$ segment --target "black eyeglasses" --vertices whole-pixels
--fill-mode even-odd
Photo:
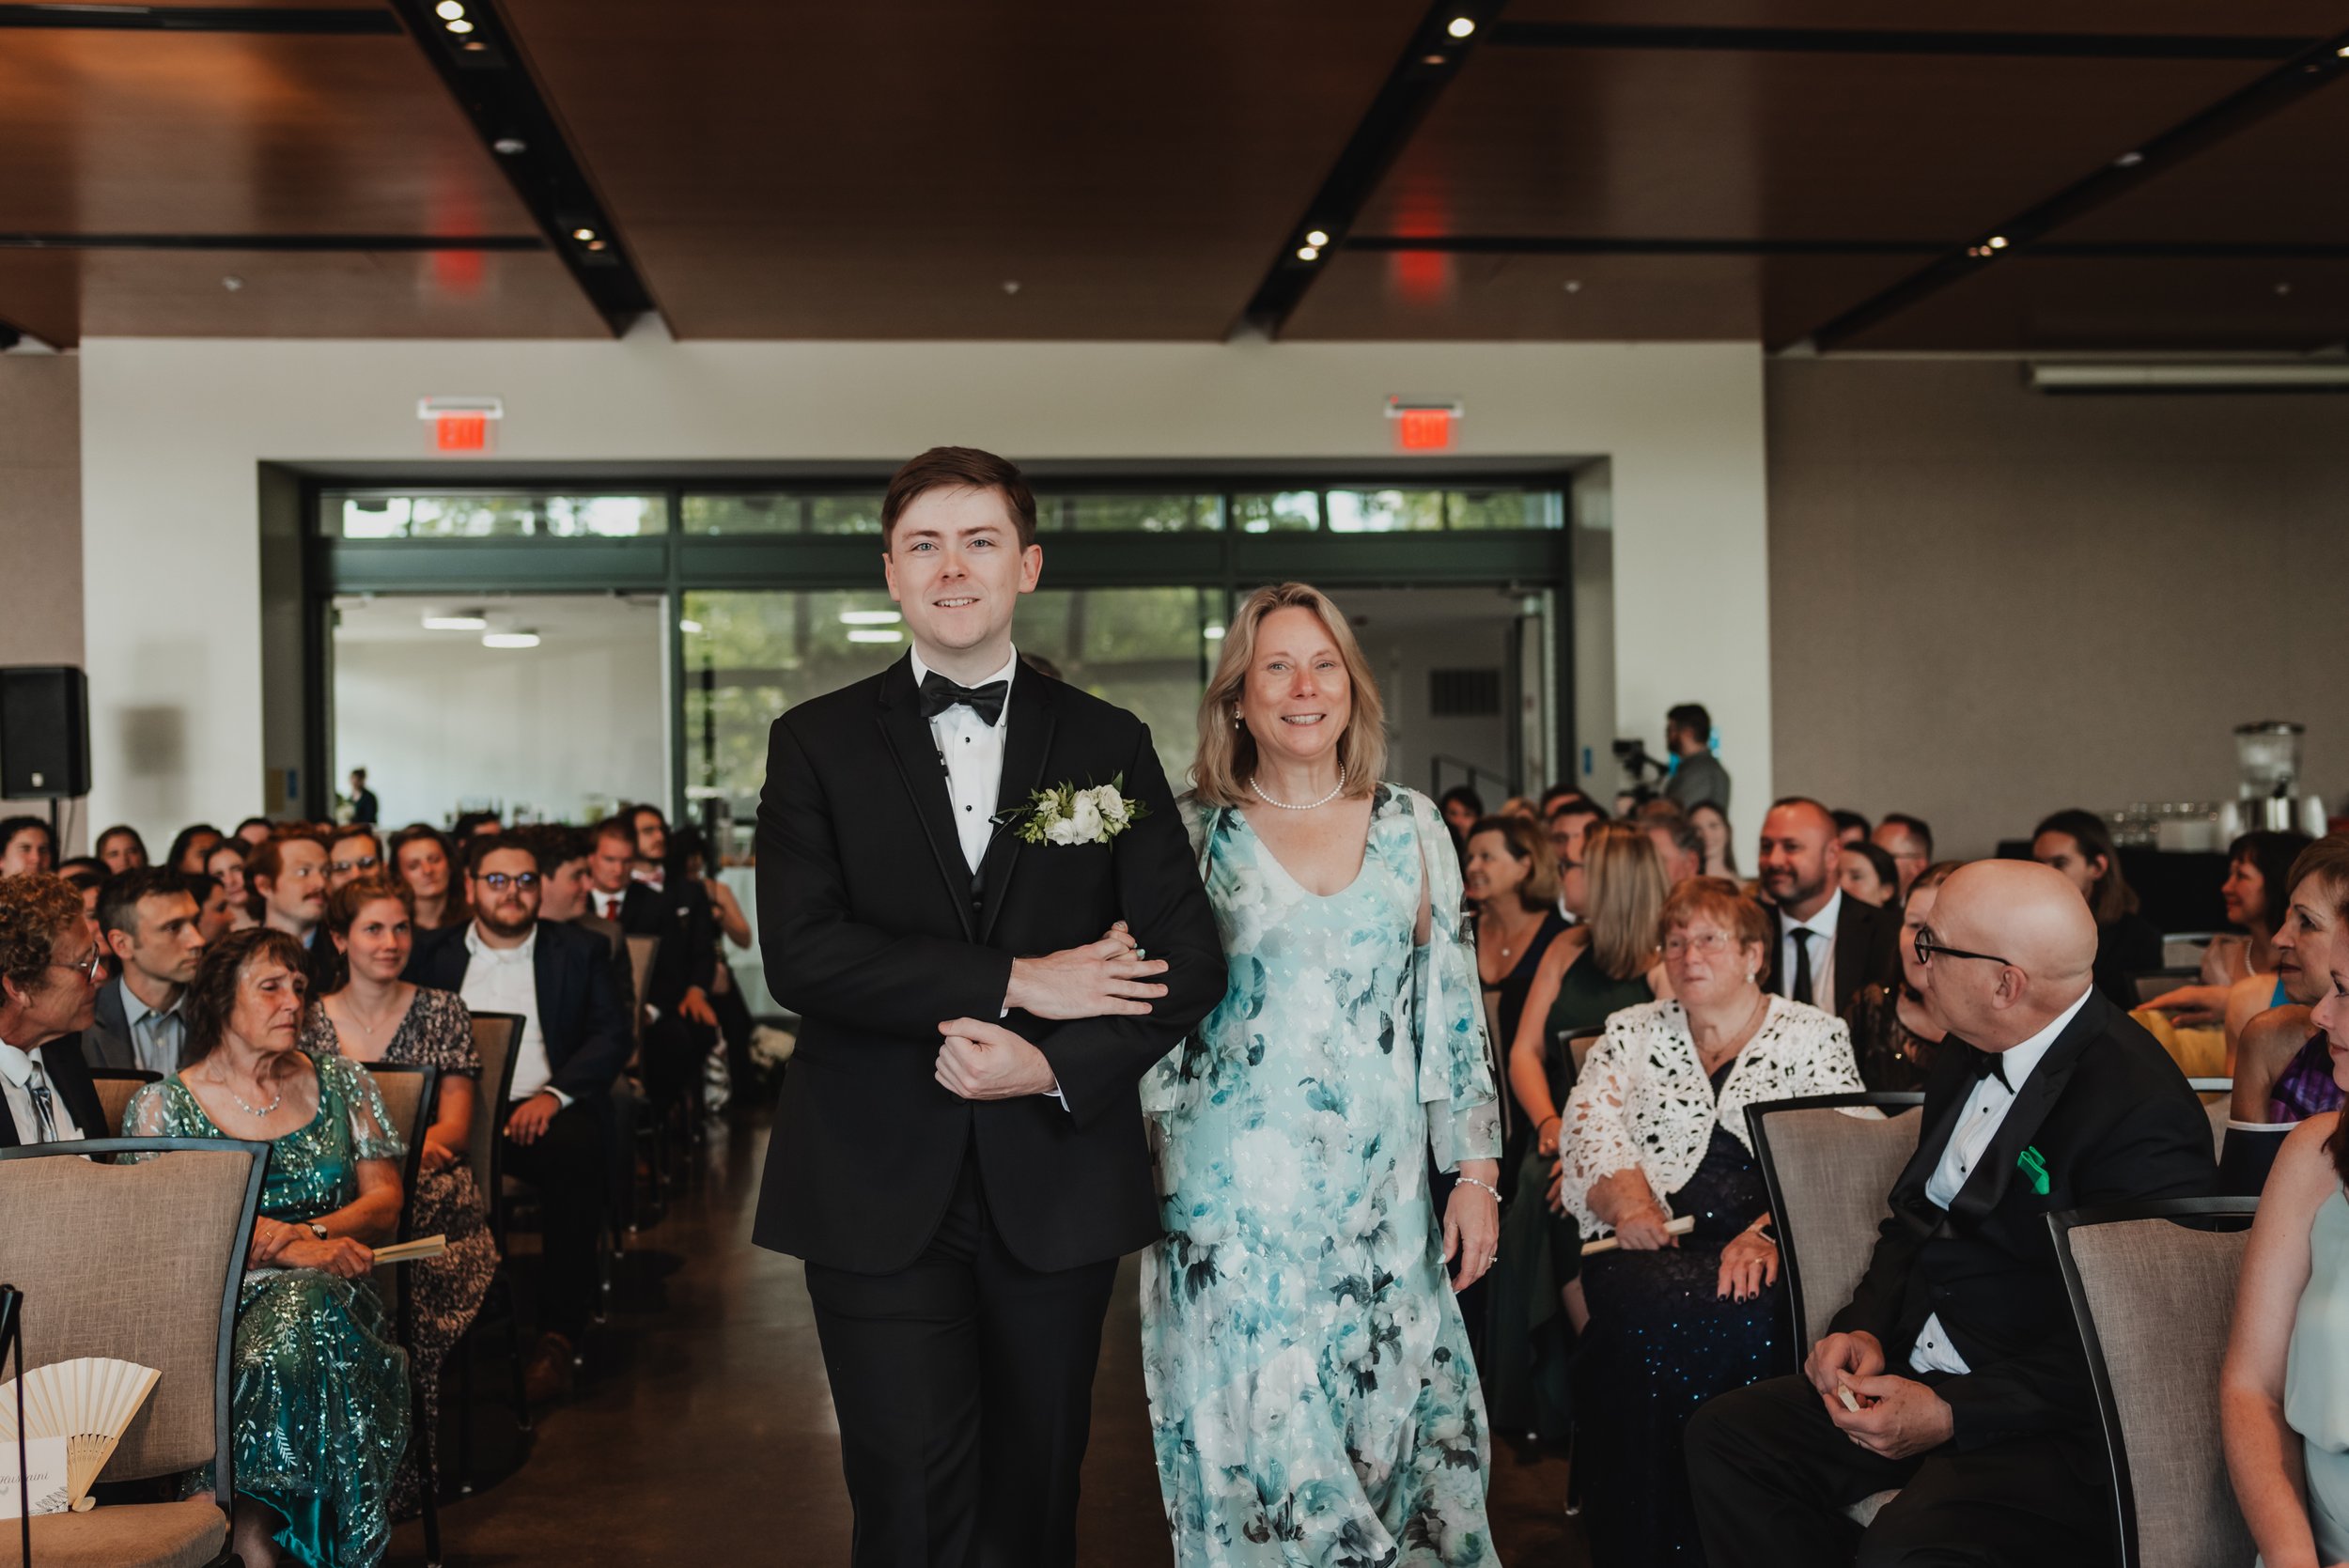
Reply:
[[[1912,945],[1920,965],[1929,965],[1936,955],[1950,958],[1983,960],[2009,967],[2015,967],[2011,960],[1997,955],[1951,948],[1936,940],[1929,927],[1920,927]]]
[[[541,879],[537,872],[517,874],[490,873],[482,876],[477,879],[493,892],[504,892],[510,886],[525,890],[536,889]]]
[[[335,860],[331,862],[332,869],[338,874],[373,870],[382,863],[378,856],[366,856],[351,860]]]

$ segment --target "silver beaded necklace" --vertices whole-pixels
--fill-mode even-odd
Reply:
[[[1346,789],[1346,770],[1341,764],[1336,785],[1317,800],[1301,804],[1284,801],[1271,796],[1252,775],[1250,781],[1251,788],[1266,802],[1279,809],[1298,812],[1315,810],[1335,799]]]

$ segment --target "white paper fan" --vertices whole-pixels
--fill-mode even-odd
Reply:
[[[87,1493],[160,1376],[159,1371],[117,1358],[82,1358],[37,1367],[23,1379],[24,1434],[27,1438],[62,1436],[68,1439],[70,1506],[78,1512],[88,1509]],[[0,1442],[12,1446],[17,1435],[17,1392],[14,1379],[0,1385]]]

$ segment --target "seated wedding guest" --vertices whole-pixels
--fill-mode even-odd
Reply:
[[[2220,1159],[2222,1191],[2248,1196],[2260,1193],[2277,1151],[2294,1125],[2341,1106],[2327,1033],[2314,1024],[2310,1009],[2326,996],[2333,961],[2349,950],[2340,939],[2341,905],[2349,896],[2349,834],[2317,839],[2296,858],[2290,872],[2291,898],[2272,943],[2278,970],[2272,987],[2263,975],[2237,983],[2230,996],[2227,1025],[2235,1042],[2230,1119]]]
[[[1760,984],[1771,930],[1764,912],[1733,883],[1702,877],[1672,892],[1659,918],[1663,960],[1677,1001],[1647,1002],[1614,1013],[1568,1097],[1561,1197],[1586,1233],[1612,1232],[1621,1248],[1582,1261],[1589,1322],[1576,1356],[1574,1394],[1585,1524],[1598,1568],[1629,1568],[1695,1554],[1682,1451],[1683,1426],[1703,1401],[1793,1366],[1766,1188],[1750,1145],[1744,1107],[1757,1102],[1861,1088],[1843,1024],[1812,1007],[1765,993]],[[1666,1229],[1675,1215],[1695,1219],[1686,1236]]]
[[[232,836],[249,848],[257,848],[277,833],[275,827],[268,818],[261,816],[248,816],[238,823]]]
[[[210,876],[196,873],[185,878],[189,891],[198,903],[197,931],[207,946],[241,927],[237,917],[243,912],[240,904],[233,900],[225,882]]]
[[[382,846],[372,827],[353,825],[336,829],[328,836],[329,868],[329,893],[361,877],[373,876],[384,866]]]
[[[1559,893],[1556,871],[1545,835],[1528,821],[1508,815],[1483,818],[1469,834],[1463,875],[1465,893],[1472,912],[1477,962],[1489,1038],[1499,1045],[1515,1039],[1536,972],[1546,954],[1569,928],[1555,908]],[[1502,1193],[1509,1195],[1516,1167],[1531,1143],[1531,1129],[1516,1115],[1503,1116]]]
[[[2349,1120],[2338,1110],[2309,1118],[2286,1138],[2264,1188],[2242,1264],[2230,1342],[2220,1378],[2220,1427],[2233,1489],[2265,1568],[2312,1568],[2349,1560]],[[2336,955],[2313,1014],[2322,1038],[2349,1042],[2349,954]],[[2349,1044],[2330,1050],[2335,1091],[2349,1091]]]
[[[544,1263],[538,1299],[541,1337],[524,1374],[532,1399],[554,1399],[570,1387],[573,1347],[583,1339],[598,1297],[596,1244],[606,1209],[609,1092],[630,1052],[630,1031],[612,984],[608,951],[593,934],[540,920],[539,870],[534,851],[508,835],[480,835],[467,843],[469,924],[438,932],[417,943],[404,977],[418,985],[457,993],[471,1011],[516,1014],[522,1018],[508,1104],[481,1110],[501,1120],[504,1171],[538,1188],[543,1214]]]
[[[2289,900],[2291,867],[2297,856],[2312,842],[2307,834],[2260,830],[2241,835],[2230,846],[2229,873],[2220,890],[2227,921],[2244,928],[2243,934],[2220,933],[2206,947],[2199,985],[2173,988],[2146,1004],[2172,1013],[2182,1025],[2223,1023],[2232,989],[2249,980],[2273,987],[2276,974],[2274,938],[2282,924]]]
[[[1835,809],[1830,813],[1836,826],[1838,841],[1844,845],[1870,842],[1872,826],[1865,815],[1847,809]]]
[[[1569,921],[1579,918],[1579,893],[1570,897],[1569,878],[1579,875],[1585,837],[1595,825],[1609,820],[1604,811],[1587,798],[1579,795],[1560,802],[1548,816],[1546,829],[1559,874],[1561,885],[1560,910]]]
[[[164,868],[142,868],[113,877],[102,894],[98,909],[101,937],[118,964],[119,973],[102,986],[96,1000],[94,1024],[83,1034],[83,1054],[90,1066],[173,1074],[182,1066],[185,1037],[183,1002],[206,945],[200,927],[201,908],[184,877]]]
[[[54,869],[55,859],[54,845],[48,824],[40,818],[22,815],[0,819],[0,877],[47,872]]]
[[[1899,875],[1891,856],[1878,845],[1866,841],[1843,845],[1839,857],[1839,885],[1846,894],[1864,903],[1881,908],[1895,902],[1899,890]]]
[[[459,814],[450,831],[450,837],[460,845],[473,837],[495,835],[504,832],[498,815],[493,812],[474,811]]]
[[[1671,772],[1663,786],[1663,795],[1686,812],[1707,800],[1726,813],[1731,798],[1731,778],[1713,751],[1713,724],[1706,707],[1693,703],[1675,706],[1666,715],[1665,740]]]
[[[436,1114],[428,1130],[411,1212],[412,1234],[447,1236],[447,1252],[406,1265],[413,1332],[412,1374],[420,1392],[424,1447],[421,1477],[415,1454],[403,1466],[393,1507],[394,1518],[410,1516],[420,1508],[419,1485],[437,1483],[437,1436],[441,1374],[445,1358],[476,1316],[499,1264],[482,1194],[468,1163],[472,1120],[476,1113],[481,1065],[467,1008],[456,994],[413,985],[400,978],[414,947],[408,889],[381,873],[346,883],[330,897],[324,926],[344,958],[344,986],[309,1003],[302,1024],[301,1048],[315,1057],[340,1055],[357,1061],[439,1068]]]
[[[1498,1431],[1530,1431],[1555,1442],[1568,1436],[1566,1383],[1567,1327],[1580,1328],[1579,1228],[1550,1198],[1560,1157],[1561,1108],[1576,1079],[1571,1054],[1561,1042],[1563,1033],[1601,1026],[1615,1011],[1654,1000],[1663,980],[1657,942],[1661,911],[1670,890],[1649,836],[1630,824],[1605,824],[1585,839],[1583,919],[1551,945],[1537,968],[1513,1039],[1496,1043],[1506,1050],[1507,1079],[1528,1132],[1502,1221],[1502,1244],[1492,1277],[1491,1327],[1483,1362],[1492,1420]]]
[[[2092,987],[2096,924],[2072,883],[2046,866],[1987,860],[1964,866],[1945,880],[1915,950],[1925,965],[1924,995],[1952,1033],[1928,1079],[1919,1151],[1898,1178],[1865,1275],[1795,1376],[1781,1376],[1711,1400],[1689,1424],[1687,1452],[1705,1560],[1716,1568],[1748,1565],[1903,1564],[2073,1565],[2110,1560],[2110,1475],[2085,1359],[2046,1225],[2047,1213],[2091,1205],[2208,1193],[2215,1178],[2209,1122],[2178,1069],[2150,1034]],[[1863,1531],[1843,1510],[1891,1487],[1901,1489]]]
[[[367,1073],[341,1057],[310,1058],[300,1047],[307,955],[288,933],[269,927],[232,935],[207,953],[186,1001],[189,1066],[136,1093],[124,1114],[124,1137],[245,1139],[272,1145],[240,1296],[232,1357],[234,1547],[246,1565],[276,1564],[283,1554],[313,1568],[365,1568],[381,1560],[390,1539],[390,1492],[411,1432],[407,1357],[371,1281],[372,1250],[395,1237],[402,1202],[400,1164],[405,1149]],[[213,1474],[209,1466],[182,1483],[189,1496],[200,1491]]]
[[[1759,889],[1770,901],[1771,934],[1765,975],[1766,989],[1842,1016],[1854,997],[1866,984],[1894,984],[1900,975],[1897,914],[1845,895],[1840,885],[1841,845],[1832,813],[1814,800],[1791,796],[1774,804],[1764,820],[1758,863]]]
[[[328,893],[329,852],[323,841],[306,832],[289,832],[269,840],[253,852],[247,862],[248,904],[260,924],[292,935],[308,955],[311,987],[321,989],[334,982],[338,961],[332,943],[320,934]]]
[[[672,855],[684,875],[699,884],[707,893],[719,940],[709,999],[725,1049],[729,1085],[747,1084],[751,1066],[748,1049],[754,1024],[723,950],[724,945],[746,951],[754,945],[753,930],[746,914],[732,890],[719,877],[708,853],[707,841],[697,827],[680,828],[672,838]]]
[[[1724,811],[1712,801],[1700,801],[1687,812],[1687,820],[1697,832],[1703,847],[1703,859],[1700,875],[1736,880],[1739,876],[1730,822]]]
[[[1916,879],[1933,862],[1933,836],[1930,827],[1920,817],[1901,813],[1889,813],[1877,823],[1871,841],[1890,854],[1898,876],[1898,896],[1905,897]]]
[[[1461,784],[1445,791],[1440,798],[1439,805],[1444,820],[1463,841],[1473,825],[1485,815],[1485,803],[1480,794],[1471,786]]]
[[[1511,796],[1503,801],[1497,815],[1534,822],[1540,821],[1535,802],[1523,796]]]
[[[0,1148],[107,1136],[109,1130],[75,1035],[90,1026],[99,979],[99,947],[89,939],[79,896],[67,883],[43,872],[0,877]]]
[[[2139,909],[2138,896],[2125,878],[2106,822],[2086,810],[2069,809],[2047,815],[2033,831],[2031,859],[2062,874],[2085,898],[2098,928],[2098,945],[2093,974],[2096,989],[2125,1011],[2139,1005],[2134,976],[2162,968],[2162,933]]]
[[[541,871],[539,919],[576,925],[603,939],[612,956],[614,986],[624,1015],[633,1018],[635,1006],[633,970],[629,958],[625,930],[616,919],[607,919],[597,913],[591,865],[597,841],[588,831],[562,824],[542,824],[514,831],[509,836],[528,846]],[[625,861],[620,877],[625,883]]]
[[[1675,887],[1703,874],[1705,856],[1703,838],[1685,816],[1676,815],[1646,818],[1643,827],[1658,857],[1669,885]]]
[[[166,867],[191,877],[204,873],[206,861],[214,846],[222,842],[223,836],[218,830],[209,824],[199,823],[183,828],[175,837],[163,862]]]
[[[1917,877],[1902,908],[1899,954],[1903,977],[1895,984],[1872,983],[1856,994],[1844,1019],[1850,1031],[1861,1078],[1869,1091],[1911,1092],[1921,1090],[1929,1076],[1937,1048],[1947,1035],[1946,1027],[1936,1018],[1923,994],[1924,968],[1913,946],[1919,931],[1928,926],[1939,886],[1966,862],[1951,861],[1930,866]]]
[[[590,871],[599,912],[619,920],[627,933],[661,939],[642,998],[647,1017],[640,1054],[646,1096],[659,1112],[680,1107],[691,1119],[699,1117],[704,1060],[717,1041],[717,1016],[708,995],[715,983],[717,932],[707,892],[691,878],[669,876],[667,823],[657,807],[638,805],[624,809],[615,819],[624,825],[634,853],[626,874],[630,880],[614,918],[609,914],[608,868],[591,857]],[[618,846],[608,828],[598,827],[598,856],[607,856]]]
[[[1583,790],[1574,785],[1563,783],[1553,783],[1543,791],[1539,800],[1539,815],[1546,821],[1563,806],[1573,802],[1589,802],[1592,798]]]
[[[419,822],[395,832],[391,841],[392,870],[407,885],[415,898],[415,928],[420,936],[463,924],[472,917],[465,906],[452,843],[440,830]]]
[[[232,837],[222,841],[208,853],[205,863],[205,872],[219,880],[226,890],[234,916],[233,929],[251,929],[259,923],[253,912],[247,877],[248,846],[241,840]]]
[[[130,870],[145,868],[148,863],[148,856],[142,837],[135,829],[126,824],[119,824],[104,830],[99,836],[93,849],[94,858],[102,862],[110,875],[117,875]]]

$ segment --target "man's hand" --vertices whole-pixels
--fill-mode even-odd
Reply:
[[[506,1126],[506,1134],[519,1145],[529,1145],[542,1136],[555,1115],[563,1108],[555,1094],[543,1090],[516,1105]]]
[[[1848,1333],[1831,1333],[1817,1342],[1804,1363],[1803,1374],[1818,1393],[1842,1408],[1835,1397],[1837,1385],[1882,1374],[1887,1363],[1881,1343],[1873,1333],[1859,1331]]]
[[[1822,1396],[1832,1422],[1863,1447],[1886,1459],[1898,1460],[1922,1453],[1948,1441],[1954,1432],[1953,1411],[1945,1400],[1924,1384],[1906,1377],[1876,1375],[1845,1378],[1845,1382],[1862,1405],[1858,1411],[1849,1410],[1832,1392]]]
[[[940,1023],[939,1028],[945,1039],[934,1068],[937,1080],[955,1094],[968,1100],[996,1100],[1047,1094],[1056,1086],[1056,1077],[1047,1058],[1029,1041],[994,1022],[962,1018]]]
[[[1015,959],[1004,1005],[1040,1018],[1062,1020],[1111,1016],[1146,1016],[1151,1010],[1149,1000],[1166,995],[1166,986],[1148,980],[1168,970],[1167,961],[1143,958],[1125,922],[1119,922],[1100,940],[1040,957]]]
[[[677,1003],[677,1011],[680,1017],[705,1027],[717,1028],[719,1021],[713,1006],[701,987],[692,986],[684,993]]]

